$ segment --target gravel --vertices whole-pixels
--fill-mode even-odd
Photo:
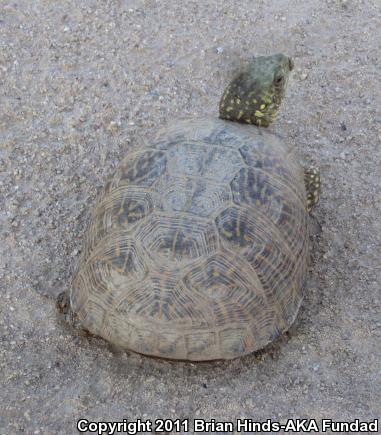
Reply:
[[[0,252],[0,434],[75,434],[77,419],[104,420],[175,418],[282,420],[293,417],[371,420],[381,415],[381,324],[380,317],[381,227],[380,164],[381,158],[380,5],[378,1],[247,0],[174,2],[170,1],[51,1],[0,1],[0,79],[1,83],[0,214],[1,239]],[[302,161],[320,166],[324,183],[321,201],[311,220],[314,228],[311,268],[306,298],[297,320],[288,333],[262,351],[235,361],[199,364],[162,361],[115,349],[100,339],[81,334],[67,325],[56,311],[53,297],[69,286],[96,194],[129,148],[142,146],[165,121],[186,115],[216,114],[220,95],[231,75],[251,56],[284,51],[293,57],[296,66],[280,116],[270,129],[298,148]]]

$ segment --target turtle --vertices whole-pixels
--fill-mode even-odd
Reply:
[[[179,118],[157,132],[147,145],[128,152],[102,190],[93,210],[70,291],[59,297],[58,305],[72,313],[86,331],[103,338],[114,345],[145,355],[176,360],[205,361],[232,359],[261,349],[289,328],[296,318],[303,297],[308,264],[308,214],[320,198],[320,174],[317,168],[300,166],[291,148],[279,137],[266,129],[276,117],[294,64],[291,58],[283,54],[253,57],[226,87],[219,104],[219,117]]]

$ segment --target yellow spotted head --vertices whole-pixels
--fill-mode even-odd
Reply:
[[[291,58],[282,54],[276,54],[269,56],[262,56],[252,59],[248,66],[235,77],[230,83],[226,89],[221,99],[219,107],[220,118],[262,126],[268,126],[275,118],[284,95],[289,76],[293,68],[293,62]]]

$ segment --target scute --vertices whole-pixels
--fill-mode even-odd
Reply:
[[[94,209],[89,228],[86,235],[86,246],[88,251],[91,251],[98,242],[109,234],[116,231],[123,230],[127,232],[133,230],[137,224],[152,212],[154,205],[153,194],[148,192],[146,188],[142,187],[137,187],[128,185],[114,188],[109,187],[107,191]]]
[[[217,232],[211,222],[206,221],[193,217],[162,214],[154,214],[147,220],[145,224],[136,234],[137,238],[155,260],[166,264],[170,267],[178,268],[178,262],[188,262],[199,257],[206,256],[215,251],[218,246]]]
[[[208,217],[224,206],[224,204],[231,202],[232,198],[232,194],[229,185],[215,182],[201,178],[174,176],[164,174],[158,182],[155,187],[158,193],[156,197],[158,200],[155,205],[161,210],[168,212],[185,212],[202,217]]]
[[[150,150],[146,150],[123,160],[115,176],[115,184],[122,185],[128,185],[151,186],[156,179],[166,170],[166,155],[163,151]]]
[[[247,354],[266,345],[292,324],[298,311],[303,295],[303,287],[307,269],[308,239],[306,216],[306,203],[302,172],[282,140],[256,127],[219,120],[206,118],[179,121],[159,132],[148,148],[128,154],[102,192],[92,215],[71,293],[71,306],[86,329],[116,344],[140,353],[174,359],[197,360],[228,359]]]
[[[221,347],[225,349],[226,355],[233,357],[236,355],[245,354],[246,350],[255,347],[255,341],[252,333],[248,331],[248,328],[237,327],[227,329],[220,332],[219,336]]]
[[[230,259],[228,254],[220,254],[218,253],[205,260],[202,264],[198,264],[192,269],[188,273],[184,278],[185,286],[190,289],[196,295],[200,295],[207,298],[211,307],[212,318],[211,320],[216,327],[225,327],[234,324],[244,324],[248,322],[253,318],[260,316],[267,308],[267,303],[266,296],[263,292],[255,273],[250,267],[245,260],[238,255]]]
[[[215,146],[208,144],[204,144],[188,142],[183,142],[178,144],[170,146],[167,152],[168,160],[168,171],[170,175],[180,176],[201,177],[204,179],[209,179],[221,183],[225,183],[231,180],[238,168],[242,167],[243,161],[241,156],[238,151],[219,146]]]
[[[264,213],[275,221],[277,221],[281,215],[283,203],[283,195],[282,188],[267,174],[254,168],[242,168],[238,173],[231,183],[231,186],[233,194],[233,201],[237,204],[243,203],[260,209]]]

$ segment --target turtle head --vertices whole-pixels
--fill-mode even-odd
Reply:
[[[268,126],[275,118],[284,95],[289,76],[294,66],[291,58],[282,54],[276,54],[269,56],[262,56],[252,59],[248,66],[235,77],[230,83],[226,89],[221,99],[219,107],[220,118],[235,121],[263,126]]]

